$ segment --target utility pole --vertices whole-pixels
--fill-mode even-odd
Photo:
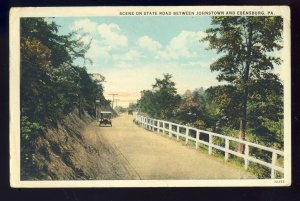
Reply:
[[[118,95],[119,94],[112,93],[114,94],[108,94],[113,96],[112,105],[112,110],[114,107],[113,108],[114,104],[114,97]]]

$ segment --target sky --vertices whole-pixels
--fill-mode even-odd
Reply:
[[[155,78],[162,78],[164,73],[168,73],[172,75],[172,79],[175,83],[179,94],[183,94],[187,89],[192,90],[202,87],[206,88],[221,84],[216,79],[218,72],[210,72],[210,65],[219,57],[214,50],[207,50],[208,43],[199,41],[206,35],[205,30],[210,27],[210,16],[156,16],[115,16],[113,17],[59,17],[51,19],[60,25],[59,34],[65,34],[75,30],[82,35],[81,40],[87,44],[91,39],[91,46],[86,56],[92,60],[93,64],[85,63],[88,73],[99,73],[105,77],[104,88],[104,94],[107,99],[112,99],[111,94],[119,94],[114,98],[119,99],[117,103],[120,106],[128,106],[130,102],[136,102],[140,97],[140,91],[147,89],[151,89],[155,82]],[[83,61],[75,61],[81,65]]]

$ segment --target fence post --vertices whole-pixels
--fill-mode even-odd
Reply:
[[[161,123],[163,122],[159,121],[159,125],[158,126],[159,130],[158,134],[160,132],[161,126],[160,128],[160,123]]]
[[[161,123],[163,122],[159,121],[158,128],[159,128],[158,133],[160,132],[160,127],[161,129],[160,124]]]
[[[196,139],[195,143],[196,145],[196,149],[200,148],[199,147],[198,140],[199,142],[200,131],[196,131]]]
[[[208,152],[210,156],[212,153],[212,148],[211,144],[213,143],[213,137],[210,133],[209,136],[209,143]]]
[[[185,144],[188,144],[189,138],[189,131],[195,129],[196,133],[196,137],[195,142],[196,149],[200,149],[201,142],[200,138],[202,134],[208,134],[209,139],[207,144],[206,142],[204,143],[208,145],[208,154],[212,156],[212,148],[214,147],[213,140],[213,136],[218,136],[220,135],[215,133],[209,132],[205,132],[201,134],[201,131],[195,128],[189,127],[185,125],[182,125],[170,122],[166,122],[162,120],[153,119],[140,115],[136,114],[134,118],[135,123],[140,127],[144,127],[155,132],[155,128],[157,128],[157,131],[159,134],[161,129],[164,134],[168,132],[169,137],[172,138],[174,133],[178,142],[181,136],[185,138]],[[250,151],[250,147],[256,147],[259,149],[266,150],[272,152],[272,159],[271,163],[266,161],[263,162],[270,164],[263,166],[271,167],[271,179],[275,179],[277,171],[284,173],[277,165],[278,155],[284,155],[284,152],[282,151],[271,149],[265,146],[245,141],[241,141],[237,139],[233,139],[229,137],[225,137],[225,147],[220,149],[225,151],[225,155],[224,158],[227,162],[230,157],[231,150],[230,149],[230,141],[236,141],[245,145],[244,153],[242,156],[244,159],[244,169],[248,170],[251,159]],[[185,134],[180,132],[180,128],[186,128]],[[168,129],[166,129],[165,123],[169,125]],[[173,126],[177,126],[176,127],[173,132]],[[162,127],[160,127],[160,123],[162,123]],[[218,147],[215,148],[218,149]],[[272,164],[272,166],[269,165]],[[258,162],[253,162],[256,163]],[[156,122],[156,126],[155,125]]]
[[[276,173],[274,168],[272,167],[276,165],[277,159],[277,153],[273,151],[272,154],[272,164],[271,175],[271,179],[275,179],[276,177]]]
[[[153,133],[155,130],[155,128],[154,125],[155,127],[154,123],[154,119],[151,120],[152,129]]]
[[[227,161],[229,157],[229,152],[228,154],[229,146],[229,139],[225,138],[225,161]]]
[[[244,158],[245,162],[244,166],[245,170],[247,170],[249,165],[248,156],[249,158],[249,146],[246,142],[245,144],[245,157]]]
[[[186,144],[188,144],[188,140],[189,128],[188,127],[184,127],[186,128],[186,134],[185,138],[186,136],[185,143]]]
[[[177,125],[177,129],[176,136],[177,142],[179,139],[179,128],[180,128],[178,124]]]
[[[148,131],[149,127],[149,120],[146,116],[146,128]]]

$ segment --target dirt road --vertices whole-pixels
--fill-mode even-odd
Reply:
[[[164,136],[146,130],[134,124],[132,115],[122,115],[112,120],[113,126],[111,127],[99,127],[95,121],[91,126],[96,127],[97,133],[103,137],[107,143],[110,143],[117,151],[122,159],[120,162],[127,168],[131,175],[132,179],[220,179],[251,178],[255,178],[254,176],[240,168],[239,168],[208,155],[209,154],[201,153],[193,148],[186,146],[181,143]]]

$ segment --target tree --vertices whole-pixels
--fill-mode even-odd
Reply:
[[[129,105],[128,110],[135,111],[136,111],[140,108],[139,107],[138,103],[131,102],[130,104],[129,102]]]
[[[238,129],[239,125],[239,114],[241,102],[241,93],[232,85],[220,85],[218,86],[213,86],[207,89],[206,91],[210,104],[216,106],[215,113],[216,116],[218,120],[217,121],[218,127],[226,127],[234,129]]]
[[[55,22],[51,22],[45,18],[22,18],[20,22],[21,24],[20,28],[21,34],[21,44],[25,40],[29,38],[31,39],[40,41],[44,45],[50,48],[53,53],[51,55],[52,67],[58,67],[62,64],[67,63],[71,65],[75,59],[81,58],[85,61],[92,61],[84,56],[90,47],[91,40],[87,45],[81,40],[85,35],[80,35],[75,32],[71,32],[65,35],[59,35],[58,32],[59,26]]]
[[[36,152],[36,139],[44,132],[46,127],[53,127],[57,126],[57,122],[77,106],[79,110],[84,109],[91,113],[97,96],[104,99],[102,83],[92,79],[83,66],[76,65],[74,60],[82,59],[84,62],[88,60],[85,56],[90,44],[85,44],[81,41],[81,37],[74,32],[64,35],[58,34],[58,25],[44,18],[22,18],[20,21],[21,37],[20,41],[21,71],[20,102],[21,100],[21,151],[22,175],[34,169],[32,161],[34,152]]]
[[[159,116],[163,119],[167,119],[173,116],[173,112],[174,110],[178,105],[180,100],[180,96],[177,93],[177,89],[175,88],[175,84],[172,80],[171,82],[172,75],[168,74],[164,74],[162,79],[155,78],[156,82],[153,86],[153,90],[155,95],[155,99],[157,102],[157,108],[159,112]]]
[[[215,125],[213,124],[215,123],[214,116],[211,105],[207,96],[207,95],[202,87],[198,89],[196,89],[192,92],[188,89],[181,97],[181,99],[180,104],[176,111],[176,115],[175,119],[180,123],[190,124],[191,125],[201,129],[214,130]]]
[[[155,101],[154,94],[151,90],[145,90],[141,91],[141,97],[138,101],[138,105],[140,106],[140,111],[149,115],[152,117],[158,117],[159,115],[158,116],[157,106]]]
[[[180,96],[177,94],[177,90],[175,87],[175,83],[171,80],[172,76],[169,74],[165,74],[163,75],[163,79],[160,79],[156,78],[156,83],[152,85],[152,90],[145,90],[141,92],[142,96],[140,100],[139,101],[141,111],[146,113],[153,117],[165,119],[170,119],[174,114],[173,110],[174,111],[178,105],[180,100]]]
[[[272,146],[275,148],[283,148],[283,86],[280,80],[277,75],[271,74],[264,79],[256,80],[249,88],[249,94],[248,117],[250,131],[256,135],[255,137],[261,141],[268,146]]]
[[[277,16],[267,17],[255,17],[251,16],[239,17],[212,17],[212,28],[206,30],[207,35],[202,41],[209,41],[209,49],[214,49],[221,54],[221,57],[211,64],[211,70],[220,72],[217,78],[220,81],[226,81],[235,85],[242,93],[240,119],[240,138],[244,140],[245,138],[247,122],[247,105],[250,85],[255,80],[260,79],[264,79],[267,74],[274,68],[274,64],[278,65],[281,63],[281,59],[270,53],[275,50],[279,50],[283,47],[281,45],[282,37],[283,21],[281,17]],[[244,147],[241,143],[239,151],[244,152]]]
[[[54,123],[64,114],[68,112],[74,105],[74,101],[78,95],[79,91],[76,85],[76,78],[78,74],[78,68],[74,65],[73,60],[80,58],[87,61],[85,54],[89,47],[89,44],[85,45],[76,35],[75,31],[69,34],[63,35],[58,34],[58,26],[54,22],[50,22],[44,18],[22,18],[20,22],[21,36],[21,115],[27,116],[30,121],[34,122],[38,122],[45,125],[50,123]]]
[[[190,90],[187,90],[183,96],[179,106],[176,112],[176,117],[180,122],[193,124],[195,122],[198,120],[199,120],[201,114],[200,105],[197,99],[194,98]],[[202,125],[204,125],[204,122],[202,121],[203,122]]]

